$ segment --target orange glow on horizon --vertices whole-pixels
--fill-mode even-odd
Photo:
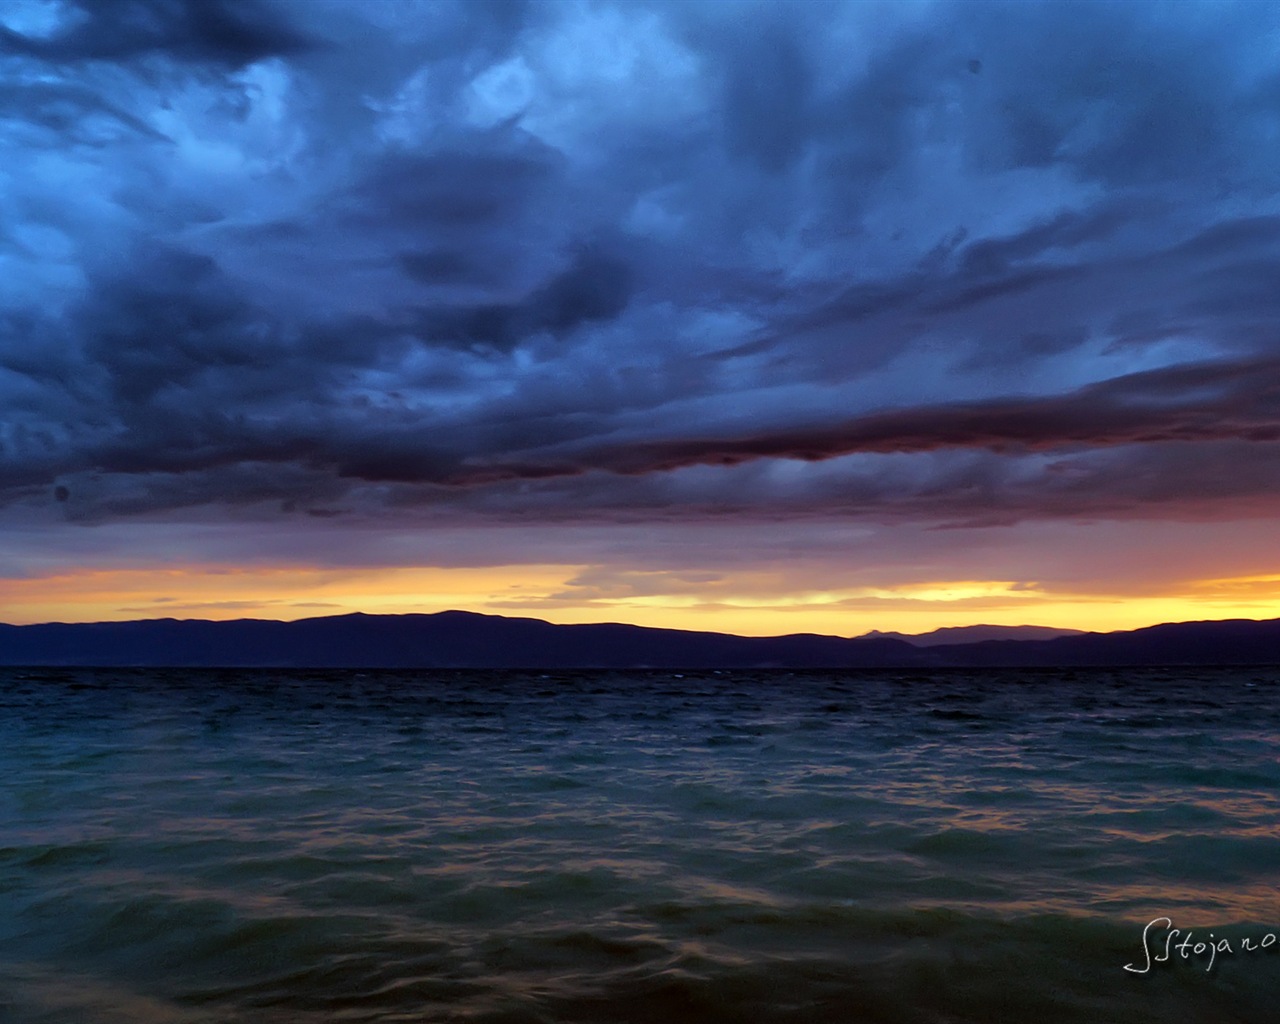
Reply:
[[[982,623],[1043,625],[1101,631],[1136,628],[1161,622],[1209,619],[1280,617],[1280,576],[1259,576],[1191,581],[1171,595],[1076,593],[1000,580],[929,580],[879,587],[800,589],[765,571],[690,581],[675,573],[618,571],[612,584],[590,585],[582,581],[608,574],[584,565],[521,565],[474,568],[395,568],[319,569],[315,567],[139,569],[88,571],[0,581],[0,620],[16,624],[55,621],[76,622],[155,618],[264,618],[284,620],[351,613],[427,613],[455,609],[568,623],[615,621],[649,626],[761,635],[809,632],[853,637],[874,629],[917,634],[941,627]]]

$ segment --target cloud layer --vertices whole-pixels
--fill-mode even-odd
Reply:
[[[138,516],[221,516],[234,507],[272,518],[518,520],[807,516],[946,524],[1063,518],[1263,515],[1280,493],[1280,179],[1280,12],[1261,4],[1112,5],[1012,4],[412,4],[37,0],[0,10],[3,223],[0,243],[0,502],[16,519],[103,522]]]

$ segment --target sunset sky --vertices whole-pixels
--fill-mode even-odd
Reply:
[[[748,633],[905,631],[991,621],[1111,630],[1186,619],[1280,617],[1280,4],[1257,3],[565,2],[3,0],[0,28],[0,621],[271,617],[464,609],[569,622],[613,621]]]

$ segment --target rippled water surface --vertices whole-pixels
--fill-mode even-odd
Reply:
[[[1280,670],[948,673],[325,673],[0,670],[0,1022],[331,1022],[380,1021],[593,1022],[1247,1022],[1280,1020],[1280,944],[1250,950],[1280,925]]]

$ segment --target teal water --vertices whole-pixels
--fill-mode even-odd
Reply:
[[[7,1022],[673,1022],[1257,1022],[1280,1020],[1280,944],[1246,951],[1280,929],[1280,670],[943,673],[324,673],[0,669],[0,1021]],[[1164,952],[1170,928],[1232,946],[1211,958],[1189,946],[1145,967]]]

